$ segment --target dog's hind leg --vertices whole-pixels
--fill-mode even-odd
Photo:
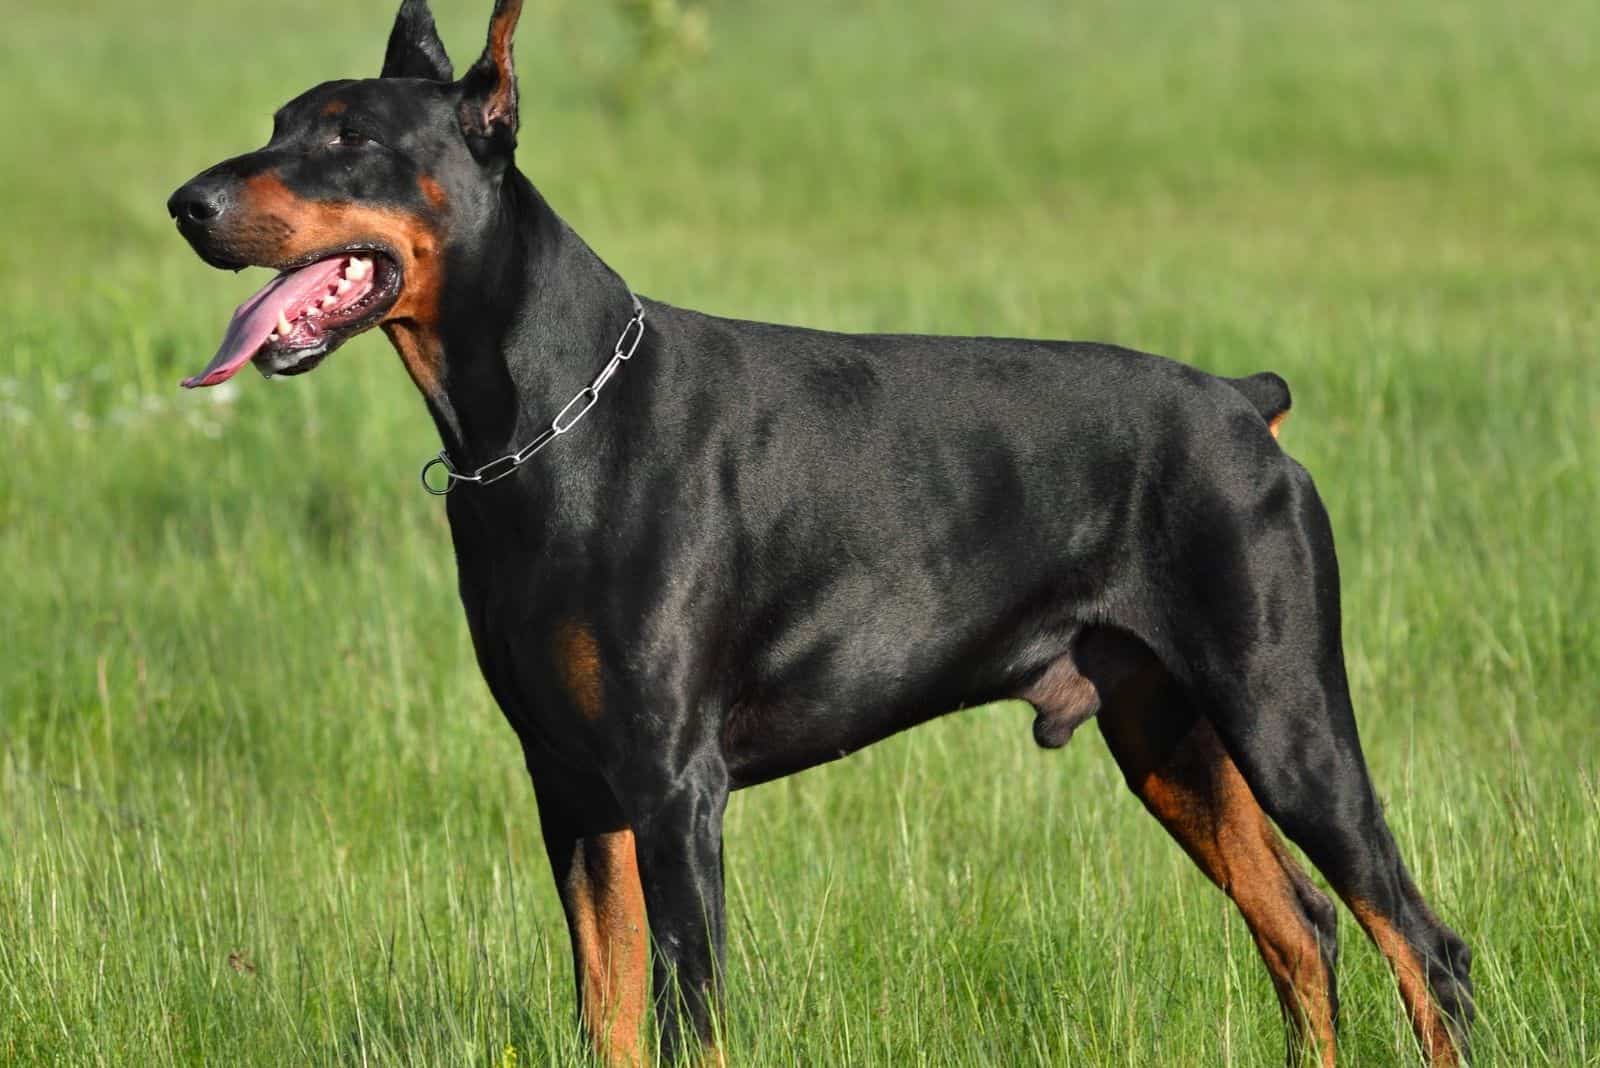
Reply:
[[[1437,919],[1416,888],[1383,815],[1363,757],[1350,700],[1341,644],[1338,577],[1329,522],[1308,476],[1292,464],[1262,485],[1260,503],[1229,539],[1213,533],[1176,562],[1192,578],[1194,594],[1213,608],[1173,640],[1189,678],[1188,687],[1262,808],[1319,868],[1391,964],[1419,1043],[1431,1065],[1455,1065],[1465,1058],[1473,1014],[1468,947]]]
[[[1193,707],[1162,668],[1153,664],[1113,693],[1098,717],[1099,726],[1131,789],[1210,879],[1233,900],[1245,920],[1273,982],[1285,1018],[1289,1065],[1302,1064],[1308,1043],[1323,1066],[1332,1066],[1338,1005],[1334,967],[1337,950],[1336,910],[1285,850],[1208,721],[1194,712]]]

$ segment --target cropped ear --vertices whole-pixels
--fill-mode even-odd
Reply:
[[[414,78],[449,81],[453,78],[453,67],[440,38],[426,0],[403,0],[388,41],[381,77]]]
[[[484,52],[461,80],[460,122],[470,148],[479,159],[510,158],[515,148],[518,123],[517,90],[512,44],[512,38],[522,9],[522,0],[496,0]]]

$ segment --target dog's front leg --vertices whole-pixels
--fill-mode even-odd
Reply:
[[[647,1005],[647,923],[633,839],[609,786],[598,777],[583,779],[530,753],[529,765],[539,806],[541,829],[570,934],[579,1019],[598,1057],[607,1068],[643,1068],[650,1063],[640,1034]]]
[[[720,986],[725,946],[722,826],[729,789],[727,771],[720,755],[706,748],[681,769],[652,768],[629,783],[632,796],[624,799],[635,833],[637,856],[652,939],[656,1017],[661,1027],[663,1064],[677,1064],[703,1050],[706,1063],[721,1064],[720,1054],[715,1047],[714,1016],[720,1006]]]

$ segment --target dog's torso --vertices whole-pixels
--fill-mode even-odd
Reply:
[[[645,343],[585,423],[518,480],[450,500],[464,602],[486,678],[520,731],[601,772],[621,759],[641,723],[666,714],[649,703],[688,704],[714,731],[736,786],[828,761],[917,722],[960,707],[1021,694],[1088,626],[1109,622],[1136,633],[1159,632],[1184,561],[1196,564],[1192,516],[1245,513],[1286,463],[1258,411],[1229,383],[1170,360],[1105,345],[1003,339],[838,334],[707,316],[649,302]]]

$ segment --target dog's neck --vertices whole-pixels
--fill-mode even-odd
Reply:
[[[448,250],[443,265],[437,324],[396,322],[385,329],[425,398],[445,448],[457,470],[469,471],[521,447],[547,427],[554,416],[604,365],[633,310],[628,286],[562,221],[521,173],[513,169],[504,176],[492,222],[470,246]]]

